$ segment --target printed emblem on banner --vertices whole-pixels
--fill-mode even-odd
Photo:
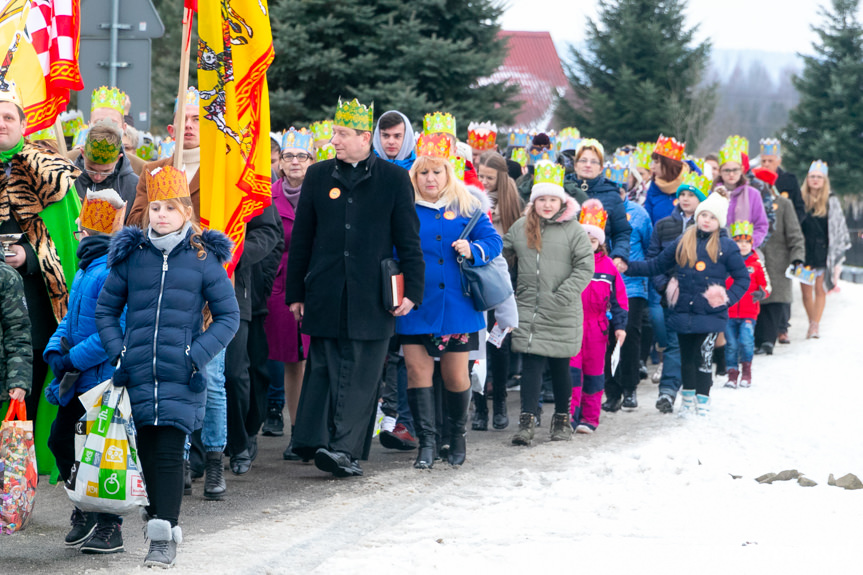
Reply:
[[[698,261],[695,266],[695,269],[700,272],[700,271],[704,271],[706,268],[706,263],[702,261]]]
[[[452,220],[455,219],[456,215],[453,211],[449,210],[448,210],[444,212],[443,217],[448,220]]]
[[[338,188],[332,188],[329,193],[329,197],[332,199],[336,199],[340,197],[341,193],[340,189]]]

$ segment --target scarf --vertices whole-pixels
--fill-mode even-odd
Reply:
[[[283,178],[281,187],[284,195],[294,209],[296,209],[300,194],[301,189],[301,185],[295,188],[290,187],[287,178]]]
[[[734,222],[744,221],[751,222],[750,217],[751,205],[748,191],[749,187],[745,184],[733,190],[729,195],[735,200],[734,213]]]
[[[392,161],[398,165],[400,161],[410,159],[414,153],[415,141],[415,135],[410,120],[402,113],[395,110],[391,110],[383,113],[382,116],[390,112],[396,112],[404,119],[405,133],[400,150]],[[380,135],[379,119],[374,132],[372,142],[375,153],[382,159],[389,160],[386,155],[383,147]]]
[[[19,141],[14,147],[9,150],[5,151],[0,150],[0,162],[4,163],[8,163],[15,155],[22,151],[24,144],[24,138],[22,137]]]
[[[107,235],[95,235],[83,238],[79,244],[77,251],[77,256],[79,260],[79,269],[86,270],[93,261],[104,255],[108,252],[111,236]]]
[[[170,254],[176,246],[184,240],[191,227],[191,222],[187,221],[178,231],[162,235],[155,232],[152,227],[148,227],[148,238],[155,247],[166,254]]]
[[[672,195],[676,194],[678,187],[683,181],[686,170],[682,170],[678,178],[670,182],[665,181],[658,177],[654,177],[654,182],[661,192],[667,195]]]

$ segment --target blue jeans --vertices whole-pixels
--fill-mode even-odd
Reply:
[[[670,326],[671,311],[660,307],[662,314],[662,319],[660,320],[653,307],[649,308],[654,331],[654,337],[661,347],[664,340],[662,371],[659,387],[659,393],[675,397],[681,386],[681,364],[680,349],[677,334]]]
[[[207,381],[207,394],[204,418],[201,437],[206,452],[224,451],[227,441],[227,403],[225,387],[225,349],[223,349],[204,367],[204,375]]]
[[[727,365],[729,369],[737,369],[739,363],[748,363],[752,361],[754,353],[754,319],[729,318],[725,330],[726,342],[725,353]]]
[[[285,393],[284,372],[284,363],[273,360],[267,360],[267,366],[270,377],[270,382],[267,393],[267,397],[268,407],[276,407],[281,411],[284,407],[286,403]]]

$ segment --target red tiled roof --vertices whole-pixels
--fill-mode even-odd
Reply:
[[[519,84],[521,89],[522,108],[516,119],[516,127],[549,130],[552,119],[555,96],[567,94],[569,86],[553,41],[549,32],[501,31],[499,35],[508,39],[509,52],[502,66],[491,76],[493,81],[508,80]]]

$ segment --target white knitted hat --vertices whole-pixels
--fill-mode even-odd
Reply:
[[[700,213],[704,212],[708,212],[715,216],[719,222],[720,228],[724,228],[726,225],[730,201],[719,193],[713,192],[703,201],[699,204],[695,211],[696,220]]]

